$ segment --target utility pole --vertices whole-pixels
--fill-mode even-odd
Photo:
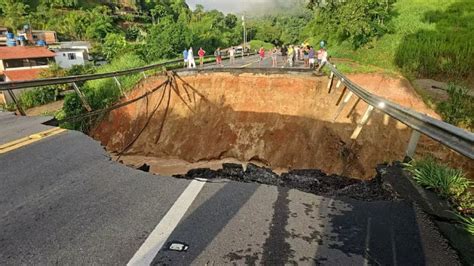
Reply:
[[[245,17],[243,14],[242,18],[243,34],[243,44],[242,53],[242,57],[243,59],[244,55],[246,47],[246,37],[247,39],[246,32]]]

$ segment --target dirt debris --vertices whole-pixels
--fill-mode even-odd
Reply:
[[[193,169],[182,175],[172,175],[176,178],[188,179],[203,178],[211,180],[216,179],[225,179],[242,182],[255,183],[285,187],[294,189],[318,195],[331,196],[343,196],[361,200],[371,201],[376,200],[391,200],[395,198],[392,193],[382,187],[382,183],[379,177],[366,181],[338,175],[328,175],[318,169],[294,169],[279,175],[275,173],[269,168],[259,166],[252,163],[248,164],[245,170],[241,164],[229,163],[224,163],[221,169],[215,170],[208,168],[201,168]]]

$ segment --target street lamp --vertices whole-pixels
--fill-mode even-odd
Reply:
[[[246,30],[245,21],[245,17],[246,16],[242,15],[242,19],[243,33],[243,44],[242,53],[242,57],[243,59],[246,47],[246,37],[247,39],[246,33],[247,35]]]

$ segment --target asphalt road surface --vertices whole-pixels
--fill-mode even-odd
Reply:
[[[323,197],[279,187],[222,180],[184,180],[154,175],[133,169],[111,160],[99,143],[79,132],[66,131],[0,154],[0,265],[88,264],[171,265],[188,265],[260,264],[271,265],[295,264],[310,265],[320,264],[329,265],[459,265],[457,256],[426,217],[406,201],[389,201],[367,202],[340,197]],[[4,145],[12,140],[49,129],[41,124],[46,118],[21,118],[8,113],[0,113],[0,143]]]
[[[265,58],[261,61],[259,56],[257,55],[243,57],[237,56],[234,63],[232,63],[228,60],[224,60],[220,66],[215,63],[209,63],[204,65],[203,69],[216,68],[216,67],[231,68],[272,68],[272,60],[271,56],[267,54]],[[303,60],[297,60],[294,66],[290,67],[287,61],[285,60],[279,55],[277,58],[277,68],[300,69],[305,69]],[[196,67],[199,69],[199,65]],[[310,69],[307,66],[306,69]]]

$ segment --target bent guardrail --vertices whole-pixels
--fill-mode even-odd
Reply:
[[[116,78],[121,76],[133,74],[142,72],[146,79],[145,71],[154,69],[172,64],[177,64],[183,62],[183,59],[177,59],[164,62],[131,69],[112,72],[105,73],[89,74],[73,76],[46,78],[26,81],[6,82],[0,82],[0,92],[4,91],[8,92],[16,107],[20,114],[24,116],[26,114],[19,103],[13,91],[16,90],[35,87],[64,84],[72,84],[74,89],[79,96],[86,111],[92,111],[84,96],[78,87],[77,82],[80,82],[94,80],[108,78],[114,78],[120,90],[121,86],[119,82]],[[205,59],[210,59],[215,58],[214,56],[206,56]],[[254,55],[254,53],[249,53],[243,56],[249,56]],[[224,56],[223,59],[228,59],[230,56]],[[199,57],[195,57],[195,59],[199,59]]]
[[[342,101],[335,119],[339,115],[345,104],[349,102],[350,98],[354,95],[358,97],[357,104],[361,99],[369,105],[352,136],[352,138],[356,138],[362,128],[367,122],[372,111],[376,108],[381,111],[411,128],[413,132],[407,149],[406,156],[413,157],[420,134],[423,134],[471,159],[474,159],[474,134],[445,122],[438,120],[426,115],[401,106],[386,99],[375,95],[367,91],[349,79],[335,68],[336,67],[328,63],[331,73],[328,85],[330,91],[333,83],[334,76],[340,79],[336,87],[337,89],[343,84],[349,91],[342,102],[346,90],[344,89],[338,102]],[[351,110],[351,112],[355,109],[355,105]]]

